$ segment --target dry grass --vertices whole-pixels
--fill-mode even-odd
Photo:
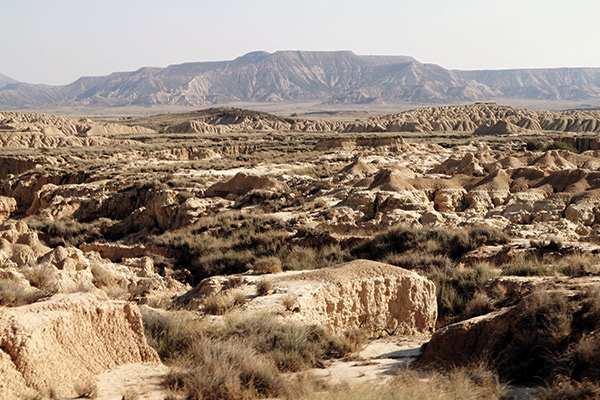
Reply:
[[[93,284],[97,287],[101,289],[108,290],[125,291],[127,284],[125,280],[117,274],[109,269],[111,268],[99,263],[93,263],[90,268],[93,276]]]
[[[282,303],[283,305],[286,310],[291,311],[295,308],[297,302],[297,298],[290,294],[288,294],[283,298]]]
[[[208,314],[217,315],[222,315],[226,313],[232,309],[236,305],[235,301],[233,297],[223,292],[219,292],[206,298],[204,304],[205,310]]]
[[[273,286],[271,282],[265,279],[262,279],[257,283],[256,288],[256,295],[259,296],[263,296],[268,294],[273,290]]]
[[[93,399],[97,398],[98,394],[98,390],[97,385],[93,378],[90,378],[84,381],[76,383],[75,387],[75,391],[78,397],[76,398]]]
[[[201,339],[193,344],[189,350],[187,363],[183,362],[181,366],[171,369],[165,379],[165,386],[169,389],[180,394],[189,399],[218,400],[222,399],[241,400],[258,398],[273,397],[279,395],[284,383],[273,361],[258,353],[252,348],[241,342],[231,341],[213,341],[206,339]]]
[[[25,277],[33,287],[40,289],[45,289],[52,290],[54,287],[56,281],[57,271],[55,267],[51,265],[38,265],[27,269],[23,271]]]
[[[122,397],[121,400],[138,400],[139,398],[139,394],[135,391],[132,389],[128,389],[122,393]]]
[[[407,369],[399,372],[388,385],[365,384],[357,386],[342,385],[320,392],[314,392],[305,394],[298,399],[331,400],[428,400],[433,399],[456,400],[484,400],[505,399],[505,387],[500,383],[495,375],[487,370],[479,368],[464,368],[443,373],[433,372],[419,372]]]
[[[33,303],[44,297],[45,293],[41,290],[34,288],[29,288],[11,280],[0,280],[0,306],[14,307]]]
[[[186,317],[144,312],[143,316],[148,342],[156,349],[163,360],[172,366],[171,370],[165,380],[165,386],[176,396],[192,399],[252,399],[281,396],[289,399],[288,394],[299,392],[281,376],[281,372],[300,371],[323,365],[324,360],[343,356],[362,347],[364,336],[358,331],[352,331],[341,337],[334,336],[318,326],[308,326],[279,321],[267,315],[262,315],[249,318],[227,318],[221,326],[205,326]]]
[[[280,260],[276,257],[269,257],[267,258],[260,259],[254,262],[253,269],[256,273],[261,274],[270,274],[282,272],[282,264]]]

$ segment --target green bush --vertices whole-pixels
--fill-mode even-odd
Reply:
[[[565,150],[574,153],[579,153],[579,151],[571,145],[562,141],[556,140],[552,142],[545,146],[544,151],[555,150]]]

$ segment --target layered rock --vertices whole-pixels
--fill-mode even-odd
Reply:
[[[392,334],[405,335],[429,335],[434,329],[437,316],[437,307],[435,285],[427,279],[413,272],[383,263],[365,260],[358,260],[316,271],[288,272],[262,276],[241,275],[244,284],[234,290],[241,290],[251,298],[240,313],[269,312],[279,313],[284,310],[283,297],[290,296],[295,299],[294,311],[287,316],[309,323],[318,323],[333,332],[340,334],[350,329],[360,328],[372,335]],[[231,278],[221,277],[213,277],[203,281],[193,290],[182,298],[184,303],[201,305],[204,297],[227,291],[227,281]],[[273,293],[265,296],[254,297],[257,283],[264,278],[273,285]]]
[[[139,310],[134,304],[108,300],[103,294],[79,293],[68,295],[60,295],[43,302],[15,308],[0,308],[0,371],[2,378],[0,385],[0,398],[21,398],[52,393],[56,396],[71,397],[77,396],[76,387],[94,381],[94,376],[124,364],[133,363],[160,363],[158,355],[146,342]]]

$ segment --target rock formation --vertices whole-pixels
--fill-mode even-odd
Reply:
[[[56,296],[49,300],[30,305],[14,308],[0,308],[0,373],[2,377],[0,384],[0,398],[21,398],[52,393],[56,396],[71,397],[78,395],[75,388],[94,380],[95,375],[128,363],[158,363],[159,359],[155,351],[146,344],[140,313],[134,304],[118,301],[111,301],[99,294],[80,293]]]

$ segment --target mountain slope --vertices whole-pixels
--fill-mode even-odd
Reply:
[[[0,107],[11,108],[70,105],[115,106],[140,105],[144,106],[163,105],[201,106],[234,102],[269,102],[314,101],[331,104],[352,103],[421,102],[440,103],[456,101],[478,101],[503,98],[580,100],[600,97],[600,68],[487,71],[451,71],[437,65],[421,63],[411,57],[399,56],[361,56],[349,51],[322,52],[304,51],[279,51],[274,53],[253,52],[229,61],[190,63],[169,66],[165,68],[144,68],[131,72],[120,72],[100,77],[83,77],[68,85],[62,86],[33,85],[12,82],[0,87]]]
[[[0,88],[12,83],[16,83],[17,81],[9,77],[2,74],[0,74]]]

